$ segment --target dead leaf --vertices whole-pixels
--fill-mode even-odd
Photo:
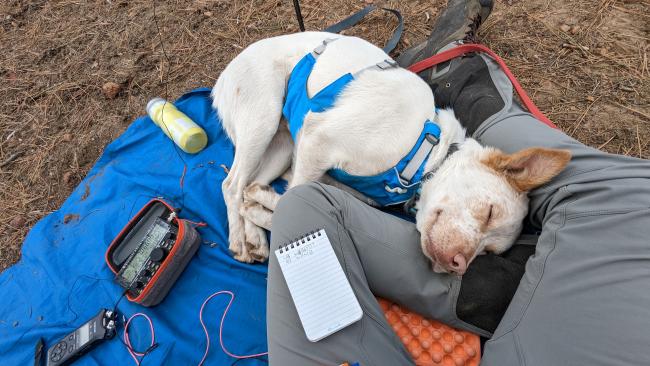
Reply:
[[[106,98],[109,99],[114,99],[119,93],[121,89],[120,85],[114,82],[106,82],[102,87],[103,92]]]
[[[10,222],[10,226],[11,226],[15,228],[22,228],[26,223],[26,221],[24,217],[20,216],[15,216]]]

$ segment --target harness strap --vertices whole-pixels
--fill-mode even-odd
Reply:
[[[405,180],[406,182],[410,182],[413,177],[419,168],[422,164],[426,160],[433,149],[439,142],[439,139],[435,136],[431,134],[426,134],[425,138],[422,142],[416,153],[399,175],[401,179]]]
[[[380,62],[374,65],[369,66],[357,71],[351,75],[355,78],[356,78],[361,74],[365,72],[365,71],[374,70],[380,71],[389,69],[393,68],[397,68],[400,66],[393,60],[387,59],[385,60]]]
[[[417,213],[416,204],[420,197],[421,193],[421,185],[417,190],[415,194],[405,203],[404,207],[405,213],[409,214],[413,216]],[[439,167],[431,171],[424,173],[420,181],[420,185],[429,180],[433,178],[436,172]],[[451,143],[447,151],[447,153],[444,159],[447,159],[459,149],[458,144],[456,143]]]
[[[324,32],[339,33],[344,30],[350,28],[358,23],[367,15],[378,7],[376,5],[370,5],[355,13],[339,22],[330,26],[323,30]],[[392,35],[383,48],[383,52],[390,53],[397,45],[403,32],[404,24],[402,16],[400,12],[394,9],[384,8],[380,8],[385,11],[391,13],[398,19],[398,24]]]
[[[318,58],[325,50],[328,44],[333,42],[339,38],[328,38],[324,40],[323,40],[322,44],[316,47],[311,53],[312,54],[314,58]]]

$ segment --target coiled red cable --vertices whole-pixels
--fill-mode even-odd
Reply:
[[[203,365],[208,355],[211,343],[209,334],[206,326],[203,320],[203,311],[208,302],[216,296],[225,294],[231,297],[221,317],[219,328],[219,340],[221,348],[228,356],[238,359],[243,359],[254,358],[268,355],[268,352],[264,352],[246,355],[240,355],[230,352],[225,346],[223,340],[223,325],[227,314],[235,298],[234,292],[223,290],[214,293],[207,297],[202,304],[199,313],[199,319],[205,335],[207,342],[204,354],[198,365],[201,366]],[[153,323],[150,317],[143,313],[136,313],[129,318],[126,323],[124,329],[123,339],[129,353],[134,360],[137,366],[140,366],[142,359],[137,357],[144,357],[148,352],[137,352],[132,347],[128,333],[128,329],[131,321],[137,317],[144,317],[148,322],[151,335],[151,344],[148,349],[150,351],[155,344],[155,332]]]

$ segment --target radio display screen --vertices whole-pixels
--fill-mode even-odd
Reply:
[[[149,257],[153,249],[157,248],[169,231],[169,225],[159,219],[157,219],[151,229],[146,235],[141,244],[132,258],[126,265],[121,275],[125,282],[131,283],[135,277]]]

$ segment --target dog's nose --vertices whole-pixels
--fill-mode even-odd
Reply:
[[[462,253],[457,253],[452,259],[449,264],[450,266],[450,270],[460,275],[462,275],[466,272],[467,268],[467,261],[465,257]]]

